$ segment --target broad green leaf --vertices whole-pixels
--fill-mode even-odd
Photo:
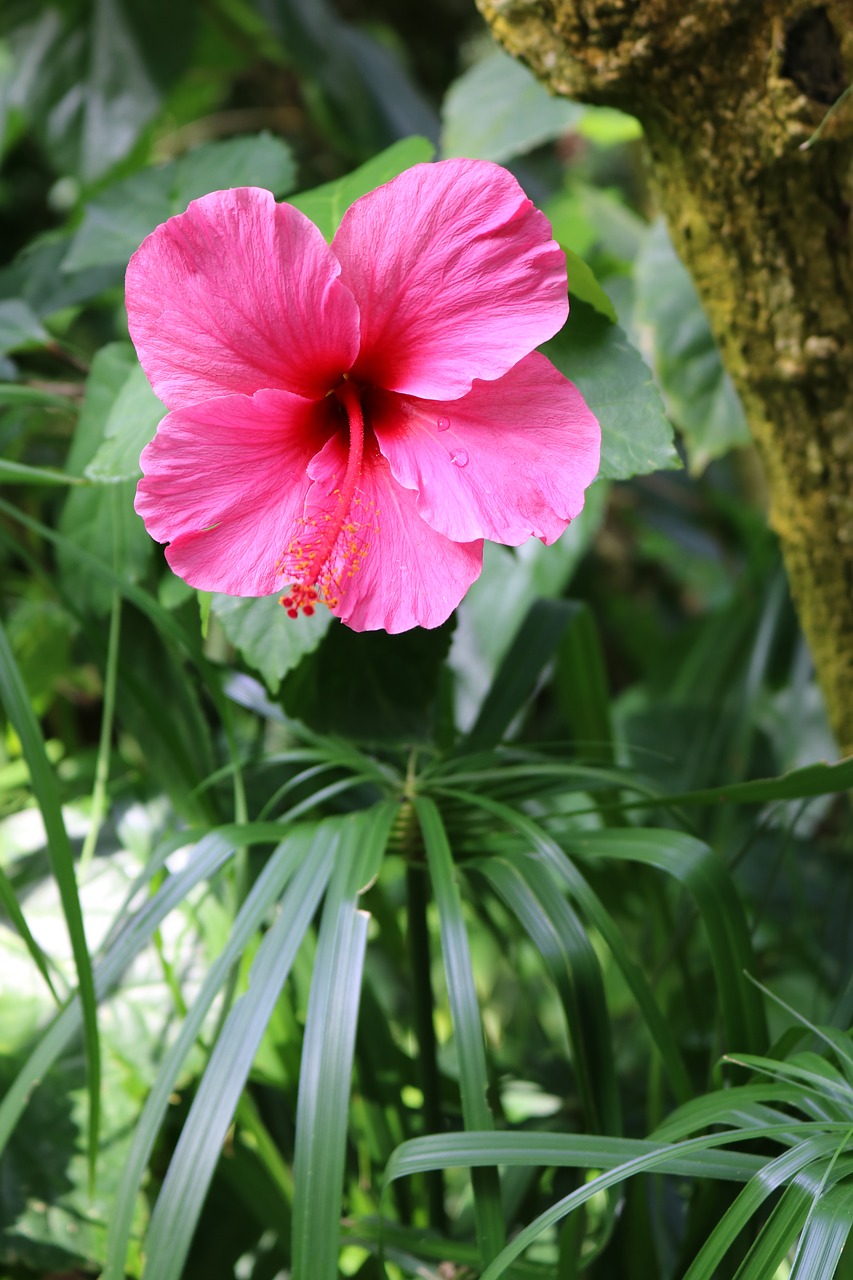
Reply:
[[[586,302],[613,323],[617,323],[617,314],[612,302],[599,283],[591,269],[581,257],[566,245],[561,245],[566,256],[569,293],[570,299]]]
[[[141,366],[131,368],[111,408],[103,430],[103,441],[85,468],[85,476],[95,481],[112,482],[139,478],[141,474],[139,459],[141,451],[153,437],[159,422],[165,415],[167,409],[154,394]]]
[[[357,739],[411,740],[428,736],[443,663],[450,647],[454,618],[434,629],[415,628],[402,634],[389,635],[381,631],[358,633],[333,620],[315,653],[288,675],[283,688],[284,705],[289,715],[296,717],[320,733],[337,733]]]
[[[182,71],[190,52],[195,16],[191,8],[160,0],[96,0],[81,11],[75,6],[52,5],[8,34],[13,63],[0,96],[0,108],[20,111],[31,124],[55,169],[90,182],[102,176],[129,153],[162,102],[163,88]]]
[[[495,51],[462,74],[450,87],[443,102],[441,155],[446,158],[459,156],[501,162],[526,153],[577,126],[585,114],[585,108],[579,104],[552,95],[521,62],[500,51]]]
[[[610,108],[588,107],[551,94],[521,62],[500,51],[495,51],[466,71],[450,86],[442,106],[443,127],[441,151],[443,157],[463,156],[502,162],[524,154],[569,132],[576,132],[603,146],[614,145],[642,136],[642,128],[634,118]]]
[[[28,304],[21,299],[0,300],[0,355],[15,351],[22,347],[34,344],[40,344],[48,341],[49,336]]]
[[[59,529],[66,541],[92,555],[107,568],[132,581],[138,580],[147,566],[154,545],[133,508],[134,481],[123,480],[109,485],[74,489],[67,498],[59,520]],[[115,343],[102,348],[93,361],[86,389],[86,395],[68,457],[67,467],[71,476],[82,476],[103,442],[107,423],[131,372],[137,367],[136,357],[130,345]],[[106,577],[87,567],[62,546],[59,552],[59,562],[64,584],[79,602],[96,613],[104,615],[110,608],[112,589]]]
[[[42,1083],[2,1159],[0,1185],[0,1275],[9,1276],[6,1266],[12,1259],[30,1275],[100,1273],[107,1227],[138,1109],[136,1080],[129,1086],[127,1063],[105,1043],[101,1136],[95,1193],[91,1195],[87,1183],[86,1155],[78,1136],[86,1131],[87,1101],[80,1059],[66,1061]],[[147,1213],[141,1197],[131,1207],[134,1246],[129,1257],[131,1275],[139,1273],[139,1254],[136,1240],[144,1229]],[[4,1058],[0,1073],[0,1090],[4,1087],[15,1062]]]
[[[289,201],[309,217],[319,228],[327,240],[331,240],[346,210],[356,199],[397,176],[405,170],[417,164],[430,161],[434,153],[433,144],[423,137],[411,137],[397,142],[343,178],[294,196]]]
[[[144,170],[111,185],[86,205],[83,221],[62,264],[63,272],[74,272],[112,262],[124,264],[146,236],[168,218],[185,210],[190,201],[215,190],[246,186],[264,187],[277,196],[285,195],[293,185],[295,170],[292,154],[286,143],[268,133],[206,143],[176,160],[161,166]]]
[[[691,471],[700,474],[711,461],[733,448],[749,443],[750,437],[744,412],[733,385],[722,364],[719,351],[689,273],[677,257],[663,220],[659,220],[648,232],[635,267],[636,320],[650,331],[654,365],[670,415],[684,433]]]
[[[83,271],[67,274],[61,268],[73,239],[73,233],[54,232],[32,242],[7,266],[0,269],[0,297],[9,300],[22,299],[37,317],[44,318],[92,299],[107,290],[121,288],[123,276],[122,264],[103,264],[100,258],[97,265]],[[35,394],[34,389],[19,387],[20,391],[31,390]]]
[[[622,479],[680,465],[673,444],[673,433],[650,371],[637,350],[631,345],[623,331],[581,301],[575,303],[565,328],[542,349],[559,369],[576,384],[601,424],[602,438],[600,476]]]
[[[318,608],[313,616],[291,619],[279,602],[279,595],[248,599],[216,593],[211,598],[210,612],[219,622],[231,644],[237,648],[248,665],[259,673],[272,693],[277,693],[284,676],[301,662],[304,656],[316,650],[333,621],[333,615],[324,607]]]

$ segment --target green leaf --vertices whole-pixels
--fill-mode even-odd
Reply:
[[[564,244],[560,244],[566,256],[570,299],[586,302],[613,323],[617,323],[617,313],[610,299],[595,277],[591,269],[582,258]]]
[[[449,88],[442,106],[442,132],[441,153],[444,158],[460,156],[502,162],[530,151],[535,147],[552,140],[579,124],[586,111],[580,104],[550,94],[521,62],[500,51],[496,51],[463,73]]]
[[[520,811],[491,797],[450,787],[442,787],[440,792],[454,797],[475,809],[480,808],[522,836],[553,870],[557,878],[580,907],[592,927],[596,929],[611,952],[644,1017],[649,1032],[659,1053],[675,1096],[681,1102],[687,1101],[692,1092],[689,1078],[679,1047],[642,971],[630,955],[619,927],[584,877],[551,836],[537,823]]]
[[[206,1068],[157,1199],[146,1244],[146,1274],[159,1280],[179,1280],[199,1215],[227,1133],[259,1045],[305,933],[309,927],[333,866],[340,839],[340,824],[328,820],[317,828],[310,851],[281,899],[279,913],[258,948],[249,977],[248,988],[232,1008]]]
[[[210,613],[218,620],[231,644],[237,648],[248,665],[260,673],[271,692],[276,694],[284,676],[301,662],[304,656],[316,650],[333,621],[332,616],[326,608],[319,608],[313,616],[291,619],[279,602],[279,595],[248,599],[215,593],[210,600]]]
[[[38,318],[27,303],[21,299],[0,300],[0,355],[15,351],[22,347],[48,342],[49,336]]]
[[[470,1132],[439,1134],[408,1140],[397,1147],[387,1164],[384,1179],[386,1185],[396,1179],[442,1167],[537,1166],[612,1170],[636,1160],[659,1159],[669,1171],[683,1177],[711,1177],[726,1181],[745,1182],[765,1166],[765,1158],[732,1151],[707,1150],[701,1139],[695,1144],[664,1144],[647,1140],[583,1134],[557,1134],[525,1131]],[[720,1143],[732,1135],[714,1135]]]
[[[648,230],[635,267],[636,320],[650,332],[653,364],[671,417],[684,433],[691,472],[699,475],[710,462],[735,447],[749,444],[750,435],[743,409],[732,383],[721,362],[720,354],[691,277],[676,254],[662,218]]]
[[[763,1006],[757,990],[743,978],[744,971],[755,971],[757,965],[741,903],[733,882],[720,858],[703,842],[678,831],[625,829],[618,832],[591,832],[570,836],[566,842],[567,851],[580,855],[594,863],[598,860],[638,862],[655,867],[676,878],[688,890],[705,925],[712,962],[716,974],[727,1049],[757,1050],[766,1046],[767,1034]]]
[[[621,1129],[620,1107],[614,1064],[614,1052],[601,969],[596,953],[579,919],[562,894],[548,869],[535,859],[524,855],[516,857],[479,859],[473,865],[498,892],[526,930],[546,964],[559,993],[564,1010],[572,1052],[572,1061],[588,1127],[597,1132],[619,1133]]]
[[[616,751],[611,717],[610,696],[602,642],[592,610],[584,601],[573,601],[574,613],[559,646],[554,680],[556,697],[564,718],[578,742],[584,758],[610,765],[615,763]]]
[[[832,764],[822,762],[790,771],[776,778],[754,780],[670,795],[665,798],[668,805],[684,805],[768,803],[803,799],[839,793],[853,789],[853,757],[849,757]],[[634,807],[648,803],[643,801],[626,802],[623,807]]]
[[[615,145],[642,136],[642,128],[634,118],[611,108],[591,107],[551,94],[520,61],[496,50],[464,72],[449,88],[442,106],[443,127],[441,149],[442,157],[463,156],[501,162],[520,156],[569,132],[576,132],[603,146]]]
[[[324,907],[313,970],[300,1069],[294,1160],[293,1229],[292,1252],[294,1275],[319,1280],[337,1280],[339,1243],[351,1079],[369,914],[359,907],[360,895],[378,873],[397,806],[388,804],[350,816],[343,831],[337,866]]]
[[[560,600],[538,600],[531,606],[497,672],[475,722],[465,741],[466,750],[475,750],[496,745],[504,736],[510,725],[534,692],[544,669],[553,659],[566,631],[574,621],[578,605]]]
[[[453,618],[432,630],[417,628],[393,636],[380,631],[356,633],[335,620],[328,629],[316,653],[289,674],[283,687],[284,703],[288,714],[300,719],[319,732],[336,733],[358,739],[407,740],[428,736],[442,665],[449,649],[455,623]]]
[[[343,178],[294,196],[289,201],[309,217],[319,228],[327,240],[332,239],[345,211],[359,197],[387,182],[414,165],[430,161],[434,153],[433,144],[423,137],[410,137],[395,143]]]
[[[201,1032],[206,1017],[216,997],[226,983],[229,975],[289,882],[307,856],[316,833],[312,826],[293,828],[270,857],[234,920],[227,942],[208,970],[201,988],[164,1059],[135,1128],[132,1145],[126,1157],[121,1181],[111,1215],[107,1241],[104,1280],[121,1280],[125,1273],[125,1263],[137,1195],[154,1145],[184,1064]]]
[[[853,1187],[849,1185],[836,1185],[821,1197],[810,1213],[791,1273],[791,1280],[829,1280],[834,1275],[853,1226]]]
[[[74,859],[63,816],[57,782],[45,749],[44,741],[4,630],[0,624],[0,695],[11,724],[18,735],[29,770],[32,788],[41,812],[47,839],[47,850],[52,872],[57,884],[76,968],[83,1023],[89,1098],[88,1150],[90,1181],[94,1180],[100,1118],[101,1058],[92,964],[87,945],[74,867]]]
[[[608,484],[596,483],[586,492],[583,510],[556,543],[547,547],[537,539],[531,539],[518,547],[510,548],[489,542],[485,543],[483,570],[468,592],[457,613],[458,627],[449,657],[456,678],[457,714],[462,726],[471,723],[489,690],[494,686],[495,672],[536,599],[558,597],[564,594],[580,561],[596,535],[606,512]]]
[[[12,484],[31,484],[66,487],[73,487],[85,483],[80,477],[69,476],[62,472],[52,470],[9,461],[0,460],[0,482]],[[0,386],[0,405],[4,399],[4,389]]]
[[[133,481],[123,480],[110,485],[75,489],[68,495],[59,520],[59,529],[67,542],[82,549],[131,582],[139,580],[147,565],[154,546],[133,507],[135,486]],[[86,387],[86,395],[68,457],[67,468],[71,476],[83,476],[104,441],[107,424],[131,373],[137,368],[136,357],[130,345],[115,343],[102,348],[94,358]],[[60,547],[59,562],[64,584],[80,603],[97,614],[105,614],[110,608],[112,589],[106,578],[94,573],[65,548]]]
[[[600,476],[622,479],[680,465],[673,444],[673,433],[650,370],[619,326],[613,325],[585,302],[574,303],[567,325],[542,349],[558,368],[576,384],[601,424],[602,440]]]
[[[635,1158],[608,1172],[593,1178],[577,1191],[563,1198],[517,1235],[513,1241],[483,1272],[481,1280],[496,1280],[505,1273],[510,1264],[517,1257],[544,1232],[585,1203],[595,1194],[619,1183],[639,1172],[665,1171],[674,1152],[671,1148],[652,1155]],[[732,1140],[743,1141],[748,1133],[756,1137],[773,1132],[773,1127],[768,1126],[738,1133],[735,1138],[729,1133],[712,1135],[681,1144],[681,1152],[688,1153],[705,1150]],[[815,1141],[815,1150],[821,1150],[825,1144],[818,1137]]]
[[[423,838],[438,915],[442,952],[459,1067],[459,1082],[463,1119],[466,1130],[490,1130],[494,1125],[487,1099],[489,1085],[482,1028],[460,895],[454,876],[453,858],[439,811],[432,798],[422,796],[415,799],[414,804]],[[501,1249],[505,1236],[500,1186],[496,1170],[473,1176],[476,1230],[482,1265],[486,1264]]]
[[[190,53],[195,17],[190,6],[177,6],[167,0],[98,0],[79,11],[76,6],[48,6],[33,20],[16,27],[8,36],[13,66],[4,86],[5,110],[19,110],[32,125],[54,168],[89,182],[99,178],[129,153],[161,104],[164,87],[181,72]]]
[[[806,1139],[773,1160],[765,1160],[763,1167],[739,1194],[709,1235],[685,1276],[685,1280],[711,1280],[717,1275],[720,1262],[745,1226],[762,1207],[770,1195],[779,1187],[788,1184],[818,1159],[830,1153],[837,1139],[829,1135],[820,1135]],[[795,1211],[797,1219],[795,1230],[799,1229],[805,1216],[806,1204],[798,1198]]]
[[[111,185],[86,205],[83,220],[62,263],[62,272],[74,272],[108,263],[125,263],[147,235],[168,218],[185,210],[190,201],[215,190],[246,186],[261,186],[281,197],[291,189],[295,178],[295,166],[290,148],[281,140],[264,131],[257,135],[207,143],[168,164],[142,171]]]
[[[139,478],[141,474],[139,459],[141,451],[154,435],[158,424],[167,411],[161,401],[155,396],[141,367],[137,365],[130,370],[109,412],[103,431],[103,440],[92,459],[85,467],[85,477],[96,481],[109,482]]]

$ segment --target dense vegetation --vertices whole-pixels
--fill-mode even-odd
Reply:
[[[384,0],[155,0],[11,0],[0,20],[0,907],[0,1278],[335,1280],[335,1276],[496,1278],[853,1277],[853,980],[852,760],[841,761],[790,597],[745,416],[695,292],[648,193],[642,129],[628,114],[553,98],[495,45],[468,0],[435,0],[428,10]],[[602,425],[602,467],[581,515],[555,545],[487,546],[483,573],[446,625],[394,635],[347,630],[324,609],[292,621],[276,601],[197,592],[173,575],[132,508],[141,452],[163,414],[129,342],[122,281],[129,257],[154,227],[208,191],[256,184],[304,209],[328,239],[355,198],[437,153],[506,163],[550,221],[568,259],[571,317],[544,351],[579,388]]]

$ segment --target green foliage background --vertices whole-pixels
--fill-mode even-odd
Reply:
[[[762,507],[763,489],[741,411],[693,289],[645,192],[640,129],[628,116],[550,99],[525,70],[491,47],[468,0],[438,0],[426,11],[385,0],[52,0],[10,1],[0,15],[0,704],[0,1276],[271,1280],[626,1277],[853,1277],[853,1102],[850,763],[837,756]],[[578,385],[603,424],[602,469],[582,515],[555,546],[487,547],[484,571],[451,622],[434,632],[354,635],[325,615],[292,623],[274,601],[198,595],[172,576],[131,508],[140,452],[162,416],[128,341],[121,282],[128,257],[151,228],[209,189],[256,183],[299,205],[328,237],[358,195],[437,152],[509,163],[567,250],[572,314],[546,353]]]

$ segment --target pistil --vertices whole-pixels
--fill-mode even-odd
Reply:
[[[354,535],[358,528],[350,519],[356,488],[361,475],[364,446],[364,421],[359,389],[346,378],[334,393],[347,411],[349,431],[349,447],[347,465],[342,484],[332,492],[336,500],[333,511],[326,514],[319,536],[309,543],[294,542],[288,549],[285,565],[295,578],[288,594],[279,599],[291,618],[296,618],[301,610],[307,617],[313,614],[315,604],[322,597],[331,608],[338,604],[332,560],[338,540],[344,532]],[[350,556],[353,568],[358,568],[359,548],[353,537],[345,554]]]

